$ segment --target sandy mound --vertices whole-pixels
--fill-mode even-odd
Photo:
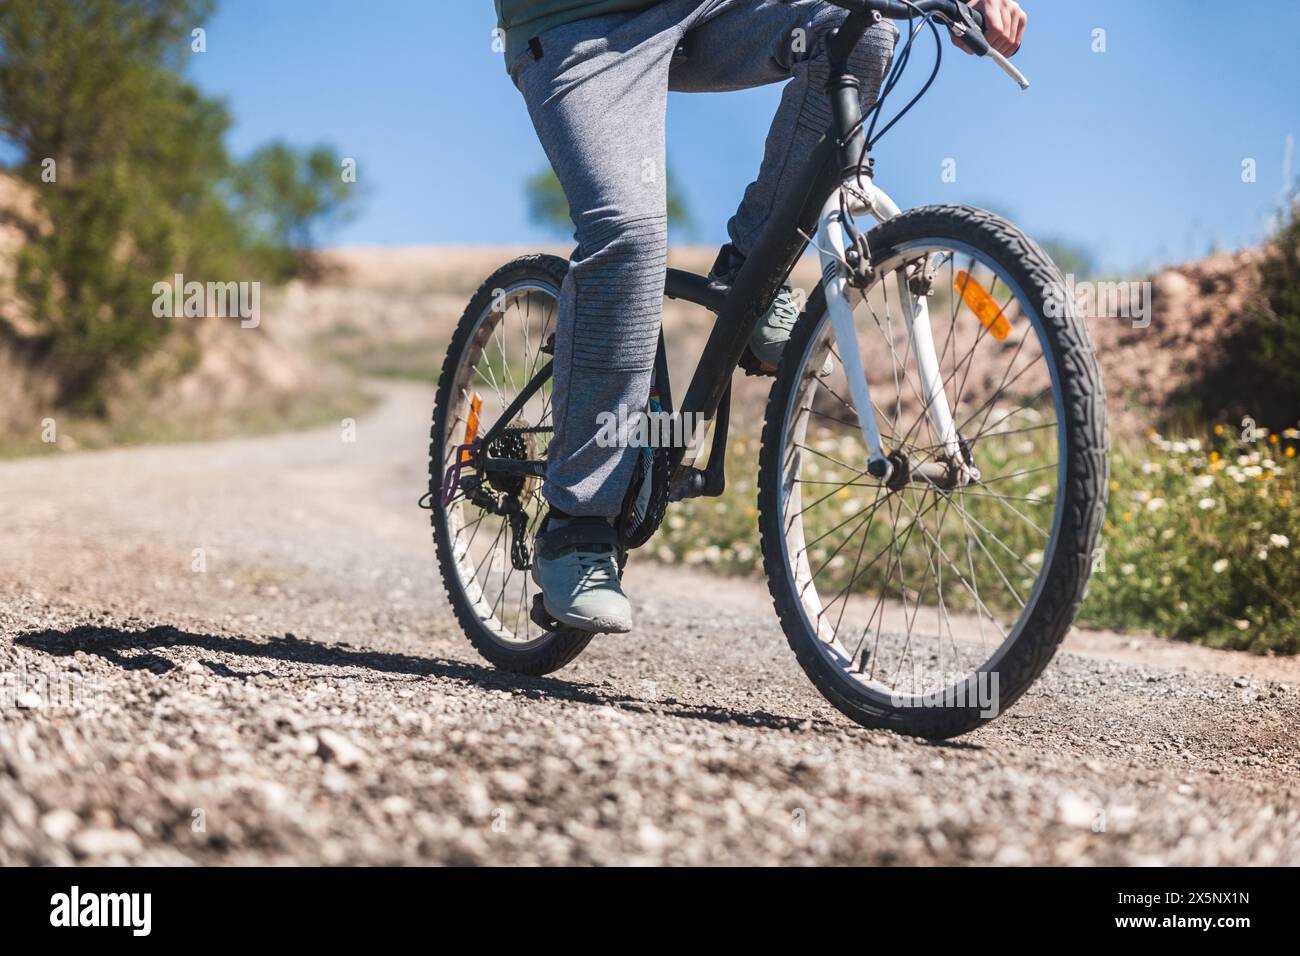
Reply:
[[[1151,321],[1147,328],[1136,327],[1131,319],[1096,317],[1090,319],[1114,424],[1127,429],[1152,426],[1198,414],[1208,419],[1251,414],[1262,422],[1286,402],[1283,396],[1271,394],[1271,383],[1252,362],[1258,350],[1261,250],[1255,249],[1165,269],[1150,279]]]
[[[235,319],[178,319],[166,345],[111,388],[113,406],[126,414],[202,413],[252,405],[275,409],[337,383],[339,374],[303,351],[301,334],[279,318],[283,295],[268,293],[263,296],[261,325],[245,330]],[[36,434],[43,418],[54,413],[55,379],[41,360],[40,331],[12,289],[20,249],[43,228],[34,190],[11,177],[0,175],[0,434]]]

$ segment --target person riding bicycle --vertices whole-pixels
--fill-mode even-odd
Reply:
[[[561,291],[554,353],[553,426],[543,493],[550,508],[537,536],[532,570],[548,613],[563,625],[594,632],[626,632],[633,624],[630,604],[619,582],[617,521],[640,449],[608,446],[598,438],[605,413],[635,415],[646,408],[659,335],[666,269],[665,112],[668,91],[728,91],[787,81],[756,179],[745,191],[709,278],[723,287],[732,284],[769,215],[831,122],[825,95],[828,37],[848,12],[822,0],[495,0],[509,74],[525,101],[535,129],[568,201],[577,244]],[[898,31],[887,19],[868,31],[848,62],[860,82],[864,110],[874,103],[890,63]],[[749,344],[751,364],[767,371],[775,369],[799,311],[786,285],[760,322]],[[1028,17],[1015,0],[977,0],[991,47],[1008,56],[1018,51]]]

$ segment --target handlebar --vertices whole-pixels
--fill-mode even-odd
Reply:
[[[895,0],[827,0],[830,4],[871,20],[886,18],[897,20],[908,20],[929,14],[936,14],[977,56],[990,58],[1025,91],[1029,88],[1029,81],[1007,58],[990,46],[984,35],[985,21],[982,13],[961,0],[912,0],[911,4]]]
[[[982,13],[973,9],[961,0],[914,0],[910,5],[896,0],[827,0],[830,4],[852,12],[867,14],[875,13],[881,17],[897,20],[915,19],[920,14],[938,13],[951,23],[962,24],[969,17],[981,32],[984,28],[984,18]],[[961,11],[959,7],[965,8],[965,14]]]

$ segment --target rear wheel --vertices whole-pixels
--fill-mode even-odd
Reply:
[[[762,445],[759,504],[765,567],[771,592],[788,640],[811,680],[838,709],[864,725],[938,739],[969,731],[1014,703],[1046,667],[1074,617],[1084,593],[1103,516],[1107,478],[1105,401],[1087,329],[1064,298],[1061,274],[1043,251],[1008,222],[974,208],[948,206],[917,209],[880,225],[867,236],[877,277],[853,313],[885,450],[909,466],[883,480],[873,476],[821,290],[795,328],[769,399]],[[933,278],[928,303],[943,389],[969,468],[955,464],[934,426],[902,309],[900,286],[924,288],[927,271]],[[962,481],[943,483],[921,475],[963,472]],[[826,356],[837,358],[832,376],[820,375]]]
[[[498,668],[537,676],[559,669],[573,660],[593,638],[589,632],[541,627],[529,617],[538,589],[528,571],[519,567],[546,509],[538,477],[480,473],[473,468],[463,446],[487,433],[551,357],[542,348],[555,330],[556,310],[567,263],[558,257],[538,255],[516,259],[490,276],[471,300],[454,333],[439,380],[431,436],[429,489],[434,536],[442,578],[457,619],[477,651]],[[489,448],[494,459],[543,460],[552,430],[550,381],[545,382]],[[450,471],[454,492],[444,505],[443,489]]]

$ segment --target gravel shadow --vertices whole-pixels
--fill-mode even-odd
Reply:
[[[681,702],[673,698],[651,698],[621,693],[607,687],[555,678],[518,675],[471,662],[357,648],[344,643],[321,643],[286,634],[283,638],[257,640],[239,636],[195,633],[164,625],[138,630],[85,625],[63,630],[49,629],[24,633],[16,638],[14,644],[60,658],[80,652],[96,656],[124,670],[146,670],[163,675],[181,665],[156,651],[184,647],[267,662],[345,668],[357,668],[377,673],[457,681],[532,699],[555,699],[576,703],[773,730],[844,730],[843,726],[827,720],[792,717],[760,710],[746,711]],[[240,670],[223,661],[199,657],[200,663],[217,677],[243,680],[260,675],[275,678],[306,675],[319,680],[320,674],[294,675],[262,668]]]

